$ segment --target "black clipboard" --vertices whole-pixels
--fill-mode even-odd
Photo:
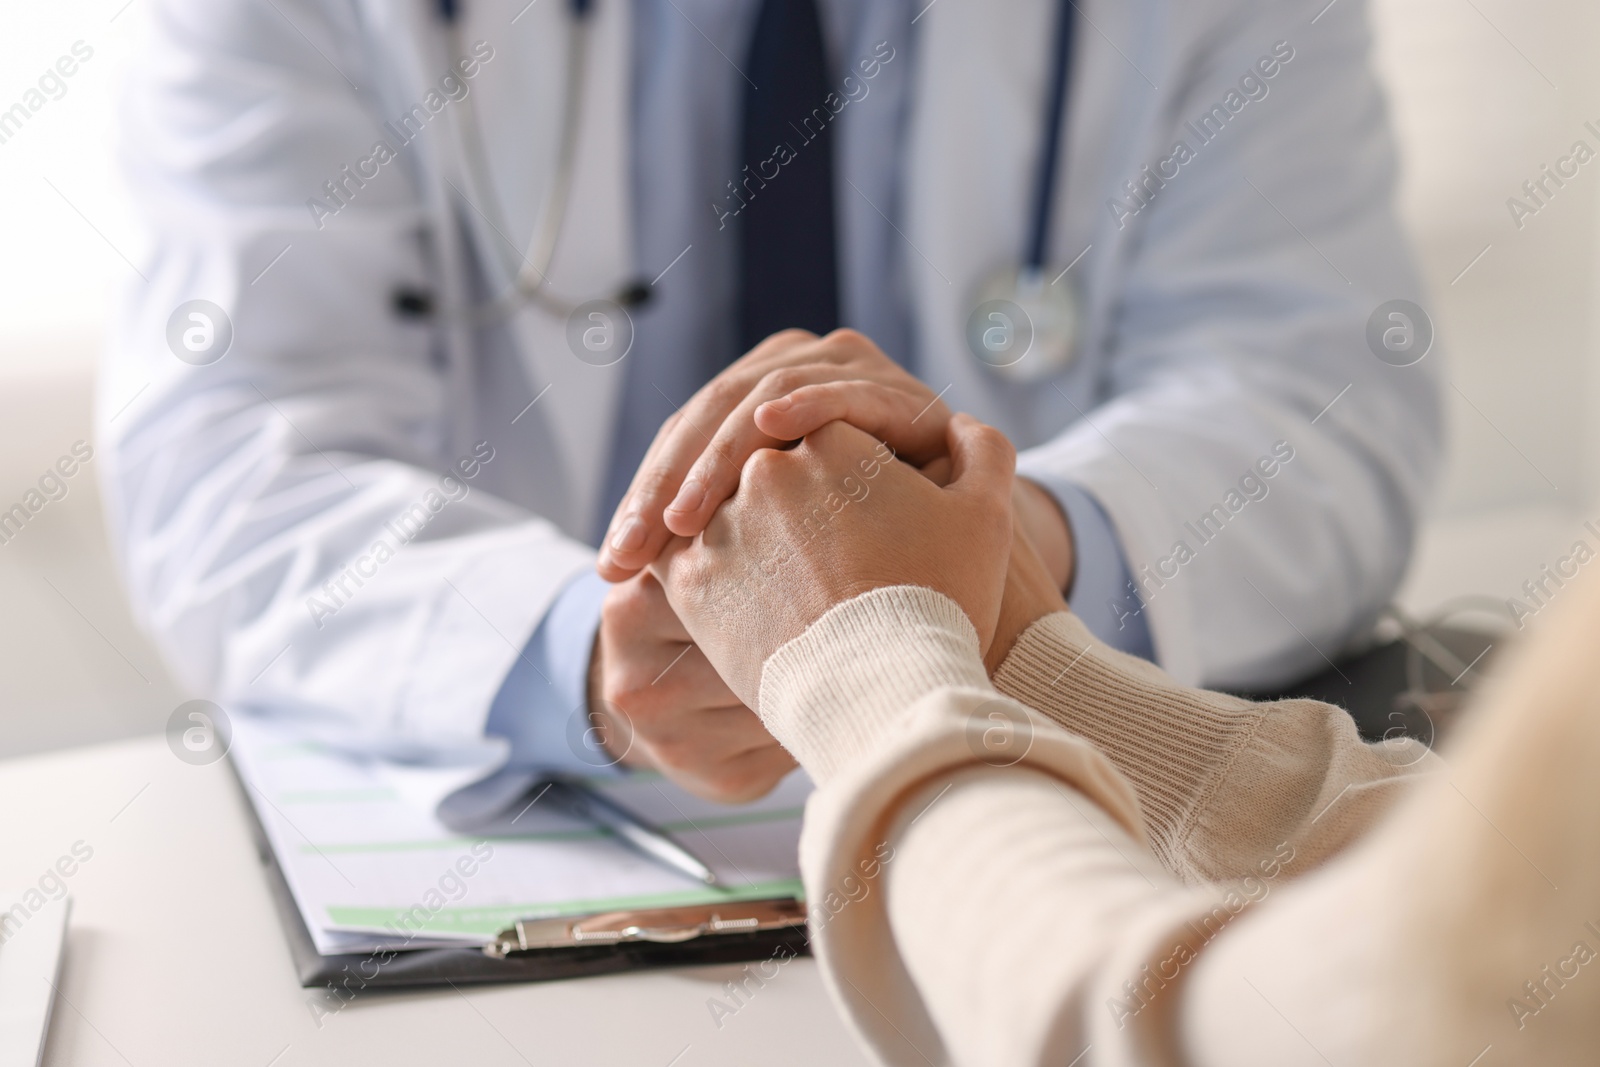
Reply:
[[[657,968],[744,962],[809,954],[809,939],[803,923],[772,929],[732,930],[672,941],[616,940],[599,944],[509,951],[498,958],[474,947],[434,947],[324,956],[318,953],[265,833],[238,768],[230,756],[228,765],[247,815],[257,855],[302,988],[331,987],[336,991],[375,988],[418,988],[448,985],[543,981]]]

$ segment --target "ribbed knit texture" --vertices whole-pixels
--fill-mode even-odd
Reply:
[[[997,675],[1001,685],[1068,729],[1040,728],[1017,765],[986,768],[966,729],[986,705],[1013,701],[983,687],[974,633],[953,602],[928,590],[884,589],[840,605],[769,661],[759,702],[766,721],[817,779],[801,846],[816,954],[836,1003],[882,1064],[1117,1067],[1356,1063],[1385,1067],[1461,1067],[1468,1063],[1590,1063],[1600,1042],[1600,990],[1573,941],[1600,935],[1600,864],[1595,858],[1600,665],[1591,650],[1600,626],[1600,580],[1561,604],[1560,626],[1484,695],[1486,708],[1460,736],[1448,767],[1415,744],[1363,745],[1343,711],[1307,700],[1260,705],[1176,686],[1156,668],[1096,646],[1070,615],[1043,618],[1023,636]],[[1436,770],[1378,832],[1345,850],[1422,768]],[[1264,841],[1292,848],[1294,871],[1280,849],[1269,868],[1254,860]],[[1182,888],[1168,872],[1198,882],[1211,870],[1239,882]],[[1342,849],[1324,868],[1300,879],[1292,875]]]
[[[992,688],[982,665],[976,632],[958,605],[942,594],[921,587],[901,586],[877,589],[832,608],[801,635],[778,649],[767,661],[762,672],[758,712],[769,730],[796,758],[820,786],[849,764],[882,749],[914,701],[931,691],[945,687]],[[849,715],[838,714],[840,708],[852,709]]]
[[[1261,863],[1294,851],[1296,873],[1320,862],[1364,830],[1402,793],[1395,786],[1438,761],[1414,740],[1363,746],[1350,716],[1338,708],[1306,699],[1263,704],[1179,685],[1153,664],[1100,645],[1077,617],[1065,612],[1041,618],[1024,633],[995,675],[994,684],[1003,693],[1055,720],[1105,753],[1134,786],[1154,852],[1170,870],[1191,883],[1257,874]]]
[[[995,675],[998,690],[1056,720],[1106,753],[1135,786],[1154,851],[1169,867],[1177,865],[1177,849],[1195,808],[1232,754],[1243,745],[1264,716],[1261,708],[1236,698],[1177,686],[1154,666],[1098,644],[1078,617],[1064,612],[1039,620],[1024,633]]]

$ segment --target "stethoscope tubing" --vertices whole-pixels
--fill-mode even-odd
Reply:
[[[536,223],[534,235],[519,265],[503,264],[513,280],[510,293],[447,316],[483,325],[508,317],[530,300],[552,312],[566,317],[583,303],[565,298],[548,288],[548,276],[566,219],[575,174],[577,148],[590,46],[593,0],[567,0],[570,17],[562,111],[554,176]],[[462,120],[458,125],[463,142],[466,177],[479,210],[503,238],[507,228],[500,202],[486,178],[490,172],[482,134],[483,126],[470,93],[461,100]],[[452,57],[462,56],[459,0],[437,0],[437,9]],[[629,286],[622,292],[637,293],[637,286]]]
[[[1048,258],[1048,248],[1055,198],[1054,194],[1062,151],[1062,138],[1070,76],[1075,23],[1072,0],[1059,0],[1054,37],[1049,89],[1043,124],[1040,161],[1033,192],[1030,238],[1023,262],[1026,269],[1042,271]]]

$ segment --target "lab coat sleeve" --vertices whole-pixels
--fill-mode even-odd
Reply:
[[[128,97],[125,154],[132,187],[151,224],[153,245],[112,337],[100,384],[99,425],[111,525],[133,603],[184,683],[233,706],[293,713],[363,746],[422,757],[458,750],[472,759],[505,751],[482,732],[490,704],[553,597],[592,561],[592,553],[545,521],[483,490],[483,471],[513,460],[497,451],[494,430],[453,426],[449,415],[461,375],[428,322],[392,312],[396,288],[438,291],[414,157],[441,133],[436,125],[407,145],[388,128],[376,88],[389,73],[368,64],[355,5],[315,0],[161,0]],[[180,355],[185,303],[197,298],[216,304],[233,334],[226,352]],[[339,181],[345,203],[335,218],[319,218],[315,202],[329,203],[328,181]]]
[[[1339,3],[1312,23],[1299,8],[1252,2],[1174,8],[1163,41],[1210,41],[1163,71],[1158,127],[1169,132],[1150,147],[1151,180],[1136,168],[1124,178],[1144,184],[1138,198],[1121,185],[1101,204],[1110,233],[1134,230],[1116,261],[1106,401],[1055,439],[1020,456],[1020,473],[1079,484],[1104,507],[1119,535],[1163,667],[1184,682],[1224,688],[1268,687],[1321,668],[1392,596],[1409,558],[1420,506],[1441,459],[1440,353],[1402,367],[1379,359],[1367,342],[1368,321],[1387,300],[1406,299],[1427,306],[1393,207],[1398,167],[1381,92],[1366,61],[1370,43],[1364,3]],[[1227,118],[1207,141],[1194,128],[1215,108]],[[1269,80],[1253,69],[1261,58],[1276,55],[1278,70]]]

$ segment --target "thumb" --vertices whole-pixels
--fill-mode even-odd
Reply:
[[[986,506],[1004,507],[1008,512],[1015,471],[1016,453],[1014,446],[1002,432],[965,414],[958,414],[952,417],[947,430],[947,438],[952,467],[947,490],[975,498]]]

